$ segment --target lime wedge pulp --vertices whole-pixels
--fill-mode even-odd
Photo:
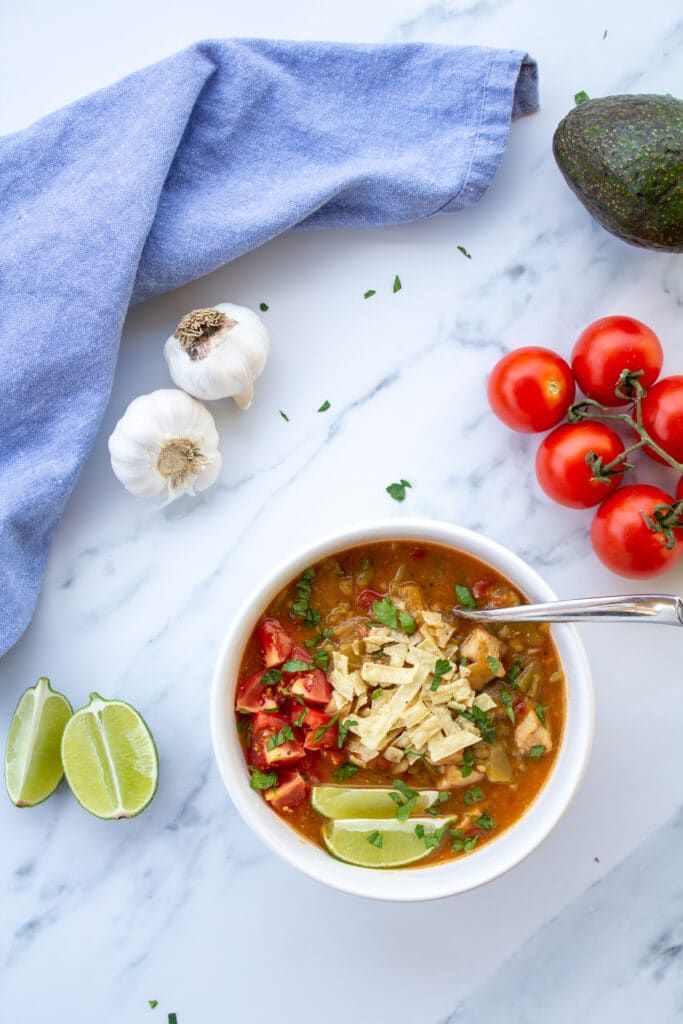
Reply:
[[[313,808],[325,817],[336,819],[357,819],[364,818],[373,819],[396,818],[397,803],[393,797],[400,796],[396,789],[379,787],[349,787],[329,785],[314,786],[311,795],[311,801]],[[414,811],[419,814],[438,802],[439,794],[438,790],[424,790],[419,792]]]
[[[34,687],[28,688],[21,697],[10,725],[5,760],[5,782],[10,799],[17,807],[31,807],[43,802],[57,787],[63,775],[60,748],[64,729],[72,714],[72,708],[64,695],[51,689],[48,678],[42,676]]]
[[[332,821],[326,822],[322,830],[323,838],[328,851],[339,859],[353,865],[371,868],[397,868],[421,861],[435,852],[435,847],[426,846],[424,839],[448,823],[450,819],[437,817],[420,817],[401,822],[396,819],[363,819]],[[425,830],[422,838],[416,834],[416,828]]]
[[[122,701],[105,699],[92,692],[90,703],[76,712],[64,731],[61,750],[66,779],[74,795],[86,810],[103,819],[128,818],[136,816],[149,804],[156,791],[158,780],[158,758],[153,738],[145,722],[136,710]]]

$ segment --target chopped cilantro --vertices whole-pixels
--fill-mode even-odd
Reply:
[[[538,702],[535,709],[537,717],[540,722],[545,728],[546,726],[545,706],[540,702]]]
[[[283,419],[287,422],[289,422],[289,418],[287,414],[283,411],[279,409],[279,413]]]
[[[415,834],[419,839],[423,839],[425,834],[425,830],[423,824],[417,824],[415,827]]]
[[[453,666],[447,659],[437,659],[433,670],[434,678],[429,689],[435,693],[438,689],[442,680],[442,676],[448,672]]]
[[[371,701],[375,701],[377,699],[382,695],[384,691],[381,686],[375,689],[371,694]]]
[[[381,849],[383,845],[383,835],[380,831],[374,830],[367,838],[367,842],[379,849]]]
[[[324,630],[315,636],[304,641],[304,645],[309,649],[318,646],[326,640],[332,638],[334,631],[329,628]]]
[[[463,847],[466,852],[470,852],[475,847],[478,840],[478,835],[473,835],[465,838],[463,843]]]
[[[386,487],[386,491],[392,498],[398,502],[404,501],[406,496],[406,488],[411,488],[412,486],[407,480],[402,479],[398,482],[392,483]]]
[[[346,739],[349,729],[353,726],[357,726],[357,721],[347,719],[339,725],[338,748],[341,749]]]
[[[338,714],[330,719],[330,721],[316,729],[314,736],[314,741],[316,744],[321,742],[327,731],[334,726],[340,716]]]
[[[155,999],[153,999],[148,1001],[150,1008],[156,1008],[159,1002]]]
[[[285,672],[289,674],[312,672],[315,666],[311,663],[296,658],[288,660],[283,664],[282,669]]]
[[[329,401],[327,400],[326,399],[318,409],[317,412],[321,413],[327,411],[331,406]]]
[[[500,669],[500,663],[499,659],[491,655],[488,655],[486,660],[490,669],[494,676],[497,675]]]
[[[351,763],[345,763],[337,768],[333,773],[334,780],[342,782],[346,781],[355,775],[360,770],[359,767]]]
[[[253,725],[253,719],[248,722],[245,733],[245,741],[248,748],[251,744],[251,741]]]
[[[467,778],[472,772],[475,759],[473,750],[469,749],[464,752],[460,770],[462,778]]]
[[[512,706],[512,697],[510,693],[507,689],[503,688],[500,694],[501,701],[505,709],[507,715],[513,725],[515,724],[515,713]]]
[[[364,299],[368,299],[376,294],[376,290],[374,289],[368,289],[364,294]]]
[[[466,791],[464,797],[464,801],[467,806],[471,806],[471,804],[484,798],[484,794],[480,787],[475,787]]]
[[[394,279],[393,286],[393,293],[397,293],[402,288],[402,284],[399,275],[397,274]]]
[[[518,656],[513,659],[512,664],[507,674],[508,683],[512,688],[517,688],[516,680],[522,669],[523,665],[522,661]]]
[[[438,795],[435,803],[426,808],[427,812],[432,815],[437,815],[439,812],[440,805],[449,799],[449,793],[445,791],[440,791]]]
[[[464,246],[458,244],[457,249],[457,250],[467,258],[470,259],[472,258],[470,253],[468,252]]]
[[[303,619],[305,624],[316,629],[320,622],[321,616],[320,612],[311,608],[310,603],[312,591],[312,584],[314,576],[314,569],[308,568],[296,583],[296,587],[298,592],[298,599],[292,605],[291,609],[293,614]]]
[[[415,618],[407,612],[401,610],[399,613],[399,622],[403,632],[407,635],[411,635],[416,632],[417,626]]]
[[[473,705],[471,711],[463,711],[462,715],[471,722],[476,725],[480,732],[483,740],[490,743],[496,740],[496,736],[495,727],[489,714],[481,710],[477,705]]]
[[[250,766],[249,770],[252,774],[250,782],[251,787],[258,790],[264,790],[272,788],[277,783],[277,776],[276,772],[264,773]]]
[[[476,609],[477,605],[471,591],[467,586],[459,584],[455,584],[455,592],[457,600],[462,607],[470,609]]]
[[[275,668],[269,668],[263,675],[261,679],[261,685],[275,685],[282,680],[282,670]]]
[[[393,784],[393,788],[403,795],[407,799],[411,799],[419,795],[417,791],[411,788],[401,779],[396,779]]]
[[[270,736],[267,741],[266,750],[270,751],[285,744],[286,742],[295,740],[295,736],[290,725],[285,725],[278,733]]]
[[[303,725],[306,717],[308,713],[308,708],[304,708],[294,722],[294,724],[297,728],[301,728]]]
[[[485,813],[479,816],[475,821],[476,825],[486,831],[490,831],[495,827],[495,823],[493,819],[490,815]]]
[[[530,748],[529,753],[529,758],[536,760],[541,758],[545,754],[546,749],[544,745],[537,745]]]
[[[575,94],[574,99],[577,106],[589,100],[591,98],[583,89]]]
[[[325,672],[326,672],[329,666],[329,653],[322,649],[316,649],[313,655],[313,661],[315,666]]]
[[[416,751],[411,748],[407,748],[403,751],[406,757],[422,758],[426,758],[426,753],[420,753]]]
[[[380,601],[373,602],[372,609],[373,615],[377,623],[394,629],[398,629],[398,612],[390,597],[387,596]]]
[[[430,833],[424,835],[423,839],[425,846],[429,849],[437,848],[441,843],[443,837],[450,826],[450,822],[448,820],[444,825]]]
[[[167,1024],[177,1024],[177,1016],[175,1012],[170,1012],[168,1015],[168,1020]]]
[[[259,308],[261,312],[265,312],[268,311],[269,307],[265,302],[260,302],[259,304]]]

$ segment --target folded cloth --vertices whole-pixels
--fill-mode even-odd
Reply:
[[[0,139],[0,307],[0,390],[2,405],[0,519],[0,655],[15,642],[30,620],[52,538],[66,502],[91,447],[110,392],[122,324],[129,304],[160,294],[208,272],[290,228],[321,228],[398,223],[457,209],[479,200],[491,181],[504,150],[511,118],[537,109],[536,64],[520,51],[418,44],[368,46],[259,40],[202,42],[50,115],[26,130]]]

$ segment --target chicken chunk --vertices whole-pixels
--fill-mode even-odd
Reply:
[[[540,722],[534,710],[529,710],[515,728],[515,743],[520,751],[527,753],[535,746],[544,746],[546,753],[552,749],[552,742],[551,735],[547,727]]]
[[[493,678],[503,678],[506,674],[501,660],[504,649],[503,642],[481,627],[476,626],[460,646],[460,654],[470,662],[468,681],[473,690],[482,690]]]
[[[464,786],[469,786],[475,784],[485,777],[483,774],[473,769],[467,777],[463,778],[460,765],[454,764],[449,764],[443,766],[440,770],[440,777],[436,784],[436,788],[440,790],[447,790]]]

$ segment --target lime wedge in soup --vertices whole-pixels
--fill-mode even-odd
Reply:
[[[326,848],[338,859],[357,866],[372,868],[396,868],[418,862],[431,855],[439,846],[450,820],[436,817],[418,817],[402,822],[395,819],[370,819],[329,821],[323,826],[322,833]],[[429,841],[434,835],[433,846]]]
[[[397,810],[397,790],[392,788],[374,787],[357,788],[328,785],[314,786],[311,793],[311,801],[313,808],[325,817],[337,819],[382,818],[395,818]],[[440,793],[436,790],[419,791],[414,808],[415,813],[421,813],[438,802]]]
[[[64,729],[72,714],[72,708],[65,696],[51,689],[48,678],[41,677],[35,686],[27,689],[21,697],[14,714],[10,727],[5,759],[5,782],[10,799],[17,807],[31,807],[43,802],[57,787],[63,775],[60,747]]]
[[[136,710],[122,701],[105,699],[92,692],[90,703],[76,712],[66,727],[62,740],[62,758],[66,779],[75,797],[89,813],[105,819],[128,818],[136,816],[149,804],[156,791],[158,780],[158,758],[153,738],[144,720]]]

